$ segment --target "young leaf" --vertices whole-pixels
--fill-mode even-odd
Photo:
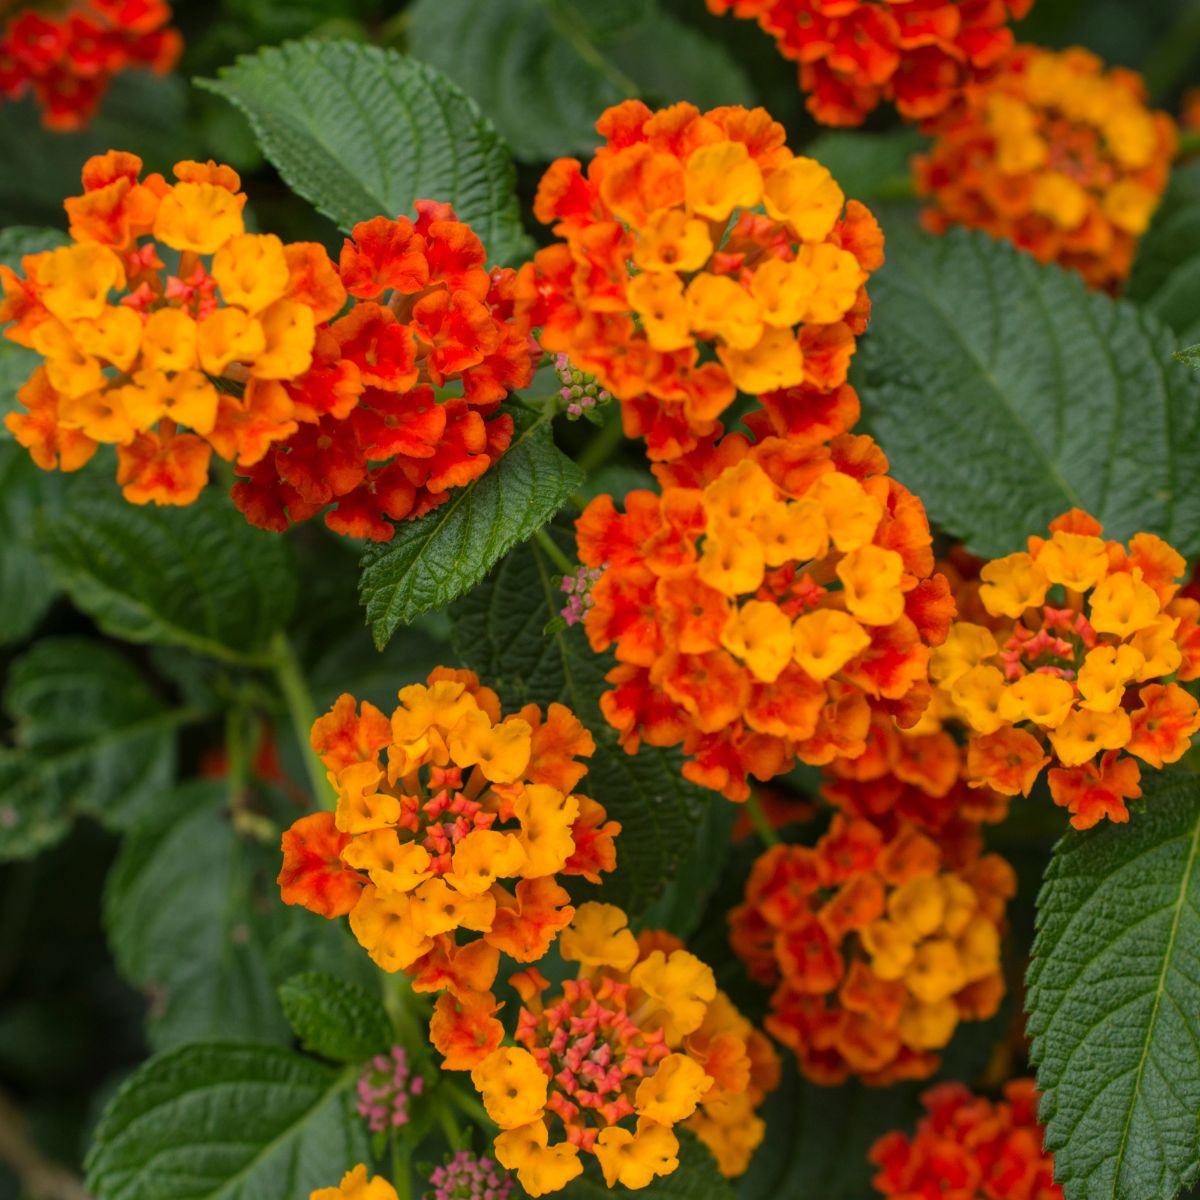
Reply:
[[[742,69],[720,44],[661,11],[653,0],[607,0],[602,6],[574,0],[420,0],[410,9],[409,44],[413,54],[445,72],[484,108],[520,159],[538,161],[564,154],[591,152],[599,142],[594,122],[607,107],[636,95],[661,95],[707,108],[722,104],[753,104],[753,91]],[[673,47],[668,60],[661,52],[664,44]]]
[[[41,620],[58,591],[50,573],[33,548],[34,518],[37,510],[57,508],[61,501],[63,478],[57,473],[43,471],[34,463],[25,449],[13,442],[0,441],[0,644],[20,641],[29,635]]]
[[[1175,340],[1154,320],[1126,303],[1088,292],[1078,275],[1038,264],[1028,255],[978,232],[956,231],[942,238],[898,229],[887,239],[888,262],[872,281],[873,323],[862,345],[858,374],[864,409],[900,480],[922,497],[932,519],[986,558],[1023,548],[1026,537],[1072,506],[1083,507],[1104,523],[1108,535],[1122,540],[1140,530],[1155,531],[1188,556],[1200,551],[1200,493],[1191,483],[1200,471],[1200,415],[1195,380],[1170,359]]]
[[[678,754],[646,746],[632,757],[616,744],[616,736],[598,708],[610,659],[592,652],[578,626],[547,635],[543,632],[549,618],[561,607],[563,597],[551,581],[558,572],[535,542],[505,557],[487,581],[455,606],[454,643],[457,653],[512,705],[565,703],[593,734],[597,746],[579,790],[597,799],[624,828],[617,842],[617,870],[605,878],[599,899],[622,906],[636,918],[660,895],[698,838],[702,813],[711,805],[729,805],[720,797],[682,779]]]
[[[555,447],[551,432],[550,413],[514,408],[516,427],[511,447],[478,481],[453,492],[445,503],[419,520],[400,524],[391,542],[370,546],[363,555],[360,593],[377,647],[382,648],[400,625],[410,623],[417,615],[443,607],[478,583],[505,553],[549,521],[583,480],[583,472]]]
[[[246,113],[267,158],[277,167],[286,182],[346,232],[356,223],[378,215],[408,215],[416,199],[452,202],[459,218],[473,227],[493,261],[508,262],[524,253],[529,242],[521,224],[510,152],[486,116],[450,81],[434,69],[396,53],[348,41],[308,40],[263,49],[223,69],[216,80],[199,80],[199,84],[231,101]]]
[[[585,1173],[556,1194],[564,1200],[610,1200],[615,1195],[636,1195],[642,1200],[735,1200],[736,1194],[730,1182],[721,1176],[711,1152],[688,1130],[676,1125],[674,1130],[679,1142],[679,1167],[669,1175],[653,1179],[649,1185],[632,1193],[622,1186],[609,1189],[595,1159],[585,1154]]]
[[[87,813],[110,827],[125,828],[147,812],[175,777],[175,731],[203,715],[193,710],[168,708],[124,654],[101,642],[82,638],[43,639],[11,665],[3,706],[14,723],[15,748],[0,752],[0,858],[25,857],[65,834],[76,813]]]
[[[87,1162],[87,1188],[99,1200],[263,1200],[266,1196],[297,1200],[317,1188],[336,1185],[344,1169],[370,1158],[364,1124],[353,1111],[353,1087],[357,1073],[352,1067],[337,1071],[286,1049],[220,1042],[191,1044],[149,1059],[124,1083],[99,1122]]]
[[[1083,833],[1069,832],[1056,848],[1039,901],[1039,924],[1028,981],[1028,1027],[1041,1090],[1047,1147],[1055,1152],[1056,1173],[1068,1200],[1167,1200],[1200,1177],[1200,1013],[1195,1002],[1200,979],[1200,781],[1193,775],[1145,771],[1142,779],[1147,803],[1126,826],[1108,825]]]
[[[1193,369],[1200,369],[1200,345],[1195,345],[1175,351],[1174,356],[1176,360]]]
[[[266,965],[264,941],[256,927],[255,868],[266,864],[262,849],[242,842],[225,812],[225,787],[214,783],[189,785],[164,801],[159,821],[128,836],[109,877],[105,898],[105,922],[112,951],[123,976],[156,997],[147,1022],[150,1043],[158,1049],[214,1037],[231,1029],[247,1040],[282,1041],[288,1034]],[[268,903],[280,905],[272,883]],[[259,878],[273,879],[272,873],[259,871]]]
[[[294,601],[295,582],[284,539],[249,526],[226,498],[208,490],[193,505],[179,509],[130,505],[107,480],[102,486],[73,488],[68,505],[58,514],[43,514],[38,523],[39,546],[71,600],[109,634],[127,641],[171,644],[226,661],[265,663],[268,641],[287,619]]]
[[[356,984],[326,974],[306,973],[289,978],[279,989],[279,997],[285,1016],[305,1049],[322,1057],[341,1062],[356,1063],[389,1048],[394,1039],[390,1023],[378,997]]]

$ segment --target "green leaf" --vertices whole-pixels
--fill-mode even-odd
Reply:
[[[0,645],[25,639],[40,622],[58,592],[51,574],[34,549],[34,521],[37,511],[55,509],[61,504],[62,478],[58,473],[43,471],[33,462],[25,449],[11,442],[0,441]]]
[[[288,1033],[264,958],[266,940],[257,915],[264,907],[279,908],[278,892],[273,883],[278,854],[239,839],[225,811],[225,788],[218,784],[193,784],[163,795],[160,820],[126,838],[110,875],[105,896],[105,919],[110,945],[122,975],[151,996],[147,1035],[157,1049],[218,1036],[231,1029],[248,1040],[282,1041]]]
[[[26,382],[42,358],[34,352],[0,335],[0,439],[9,440],[12,436],[3,422],[3,417],[16,407],[16,393]],[[16,226],[0,230],[0,264],[20,273],[23,256],[58,247],[70,240],[63,232],[50,228]]]
[[[228,499],[209,489],[192,505],[181,508],[130,505],[111,482],[101,486],[74,489],[63,511],[38,520],[39,543],[58,580],[73,602],[109,634],[127,641],[171,644],[226,661],[265,663],[267,643],[289,616],[295,597],[295,581],[284,539],[249,526]]]
[[[377,647],[382,648],[399,626],[430,610],[443,607],[478,583],[505,553],[549,521],[583,480],[583,472],[556,448],[551,432],[550,411],[512,410],[516,426],[511,447],[478,481],[455,491],[443,505],[419,520],[400,524],[391,542],[370,546],[363,555],[360,593]]]
[[[99,1124],[88,1159],[87,1189],[99,1200],[303,1200],[313,1189],[336,1185],[345,1169],[370,1157],[364,1125],[353,1110],[354,1069],[337,1072],[293,1052],[274,1047],[217,1042],[186,1046],[150,1059],[127,1080],[107,1108]]]
[[[924,500],[931,519],[983,557],[1009,553],[1071,506],[1083,507],[1103,522],[1109,535],[1123,540],[1141,529],[1158,533],[1188,556],[1200,551],[1200,492],[1192,485],[1200,470],[1200,416],[1196,380],[1170,359],[1175,340],[1153,319],[1126,303],[1088,292],[1077,274],[1037,264],[1031,257],[980,233],[958,230],[942,238],[898,230],[888,237],[886,266],[871,281],[872,323],[856,362],[856,377],[870,425],[890,458],[895,475]]]
[[[1175,351],[1174,356],[1176,360],[1193,369],[1200,369],[1200,344]]]
[[[620,1185],[608,1188],[593,1156],[584,1155],[585,1172],[556,1195],[566,1200],[607,1200],[613,1196],[629,1195],[651,1200],[736,1200],[732,1184],[721,1176],[711,1152],[689,1130],[676,1126],[675,1131],[679,1141],[679,1167],[667,1177],[655,1178],[647,1187],[633,1191]]]
[[[279,989],[279,997],[285,1016],[305,1049],[322,1057],[341,1062],[356,1063],[390,1047],[394,1040],[391,1025],[378,997],[358,985],[324,974],[306,973],[287,980]]]
[[[847,197],[865,200],[911,193],[911,160],[927,143],[927,139],[914,130],[906,129],[891,133],[851,132],[841,131],[825,132],[803,147],[804,155],[817,160],[829,170]]]
[[[264,152],[290,186],[346,231],[361,220],[408,213],[417,198],[453,203],[458,217],[472,226],[494,261],[505,262],[522,255],[530,244],[521,224],[510,152],[486,116],[450,81],[430,67],[392,52],[348,41],[311,40],[267,48],[220,71],[218,79],[197,81],[245,111]]]
[[[85,638],[55,638],[41,641],[11,665],[3,706],[14,723],[15,748],[0,751],[0,858],[25,857],[63,836],[77,813],[85,813],[114,828],[128,827],[153,806],[175,777],[175,730],[203,714],[167,707],[138,670],[116,648]]]
[[[546,635],[545,624],[562,605],[562,597],[551,582],[558,571],[535,542],[504,558],[485,584],[455,605],[453,642],[458,654],[513,706],[534,702],[544,706],[556,700],[568,706],[592,733],[597,746],[579,790],[597,799],[624,828],[617,840],[617,870],[604,878],[599,898],[621,906],[636,918],[660,895],[698,839],[702,815],[710,805],[731,806],[722,798],[683,779],[678,754],[646,746],[632,757],[617,745],[616,735],[598,709],[611,659],[592,652],[579,625]]]
[[[1148,230],[1139,242],[1137,256],[1125,295],[1164,322],[1187,344],[1200,339],[1200,163],[1193,162],[1176,168],[1165,196]]]
[[[605,108],[637,94],[666,102],[686,100],[705,108],[726,104],[754,104],[753,90],[743,70],[720,44],[661,11],[653,0],[588,5],[585,0],[418,0],[410,11],[409,44],[413,54],[442,70],[482,105],[520,159],[538,161],[564,154],[591,152],[599,143],[594,124]]]
[[[1039,900],[1038,929],[1028,981],[1027,1009],[1033,1061],[1037,1064],[1047,1147],[1055,1152],[1056,1174],[1068,1200],[1167,1200],[1200,1178],[1200,1011],[1195,1004],[1200,977],[1200,782],[1195,775],[1144,771],[1145,806],[1126,826],[1108,824],[1085,833],[1068,832],[1055,850]]]

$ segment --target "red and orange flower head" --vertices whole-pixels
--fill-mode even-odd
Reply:
[[[1016,892],[1012,867],[995,855],[980,857],[976,846],[963,839],[943,847],[911,821],[893,820],[889,835],[873,822],[838,814],[815,846],[777,845],[758,858],[749,877],[744,903],[730,914],[732,945],[754,979],[774,988],[766,1030],[795,1052],[801,1071],[816,1083],[839,1084],[852,1075],[871,1085],[929,1076],[960,1021],[985,1019],[996,1011],[1005,989],[1000,957],[1006,902]]]
[[[944,580],[930,575],[934,565],[929,527],[921,502],[887,475],[887,461],[869,437],[841,434],[828,443],[806,441],[797,427],[792,437],[765,437],[755,445],[735,434],[672,467],[658,467],[662,492],[633,491],[620,514],[608,495],[594,499],[576,523],[580,558],[589,567],[604,567],[584,622],[593,650],[613,649],[617,660],[601,708],[628,752],[644,741],[656,746],[683,745],[686,777],[741,801],[749,795],[748,775],[764,781],[789,770],[796,759],[819,766],[866,751],[873,707],[912,726],[928,703],[927,665],[931,647],[943,638],[954,611]]]
[[[1033,254],[1041,262],[1055,262],[1079,272],[1092,288],[1115,290],[1129,274],[1136,246],[1164,192],[1176,146],[1176,130],[1170,116],[1147,108],[1145,87],[1140,75],[1120,67],[1106,71],[1100,59],[1080,48],[1057,52],[1021,45],[990,80],[970,87],[939,123],[931,150],[916,159],[916,190],[930,201],[922,219],[934,233],[958,225],[981,229]]]
[[[969,730],[966,771],[971,787],[987,786],[1005,795],[1028,794],[1044,766],[1051,765],[1048,779],[1053,800],[1070,811],[1072,826],[1085,830],[1105,818],[1124,823],[1129,817],[1126,801],[1141,796],[1139,759],[1158,769],[1183,757],[1200,725],[1200,705],[1180,684],[1200,677],[1200,602],[1176,595],[1186,566],[1183,558],[1156,535],[1139,533],[1126,546],[1102,538],[1101,524],[1077,509],[1050,523],[1050,538],[1030,537],[1028,550],[988,562],[982,569],[979,597],[992,623],[957,622],[931,657],[930,676],[938,684],[942,709],[957,716]]]
[[[168,26],[172,10],[161,0],[77,0],[58,13],[23,7],[8,19],[0,35],[0,99],[16,100],[31,90],[40,106],[45,127],[57,130],[76,130],[90,122],[113,77],[130,68],[146,67],[161,75],[173,69],[183,47],[179,33]]]
[[[557,876],[582,876],[594,882],[615,866],[614,838],[620,828],[594,800],[573,791],[595,746],[590,735],[565,707],[553,703],[544,715],[535,704],[502,718],[498,697],[471,673],[438,668],[425,683],[403,688],[392,716],[345,694],[312,728],[312,742],[337,793],[336,811],[301,817],[283,837],[282,899],[331,918],[347,914],[357,939],[384,970],[409,974],[417,991],[448,991],[433,1023],[445,1025],[461,1006],[478,1021],[484,1041],[499,1029],[490,992],[502,951],[521,963],[538,960],[575,912]]]
[[[284,245],[276,236],[245,234],[239,177],[230,167],[189,162],[176,164],[174,185],[155,174],[142,179],[140,158],[112,150],[88,161],[83,170],[84,194],[66,200],[72,243],[23,259],[23,277],[0,266],[0,323],[10,323],[6,337],[39,352],[45,360],[18,394],[22,409],[6,417],[6,425],[42,468],[78,469],[102,443],[117,446],[117,479],[131,503],[190,504],[205,486],[212,452],[228,460],[255,461],[296,428],[294,407],[283,385],[308,371],[323,305],[292,269],[298,261],[311,262],[337,306],[344,297],[335,273],[317,245]]]
[[[582,1171],[581,1154],[594,1154],[610,1187],[641,1188],[678,1167],[677,1123],[692,1129],[713,1151],[724,1174],[741,1174],[766,1130],[754,1110],[779,1079],[779,1063],[772,1048],[717,988],[712,971],[670,935],[649,933],[635,939],[618,907],[591,902],[581,905],[558,942],[563,959],[578,964],[577,976],[556,989],[534,968],[511,979],[522,1000],[512,1044],[482,1047],[473,1057],[471,1077],[500,1133],[495,1142],[496,1159],[514,1172],[531,1197],[559,1190]]]
[[[508,449],[513,433],[512,416],[496,411],[509,393],[530,383],[536,358],[527,335],[512,319],[514,271],[507,269],[486,270],[484,245],[449,205],[418,200],[415,221],[378,217],[357,225],[343,247],[334,283],[355,301],[346,314],[318,328],[311,370],[286,386],[299,423],[293,434],[256,460],[238,462],[245,479],[234,486],[234,499],[251,523],[279,532],[326,509],[325,524],[341,534],[384,541],[393,537],[393,522],[422,516],[447,500],[451,491],[477,479]],[[303,268],[316,293],[323,291],[323,279]]]
[[[761,109],[721,108],[704,113],[685,103],[654,113],[639,101],[629,101],[605,112],[596,127],[606,141],[585,170],[576,159],[552,163],[539,187],[534,213],[563,239],[538,253],[518,274],[516,314],[540,332],[540,343],[595,378],[621,402],[626,434],[645,437],[652,459],[673,459],[720,430],[719,419],[739,391],[754,395],[786,389],[835,389],[843,384],[856,338],[867,325],[867,275],[882,263],[882,234],[867,208],[846,198],[826,168],[787,149],[783,127]]]
[[[945,1083],[930,1089],[921,1097],[925,1112],[913,1137],[899,1132],[889,1133],[875,1143],[869,1160],[879,1169],[872,1183],[879,1194],[901,1200],[920,1196],[949,1195],[974,1200],[1062,1200],[1063,1191],[1053,1178],[1053,1155],[1044,1149],[1044,1131],[1037,1118],[1038,1096],[1033,1079],[1011,1081],[1005,1088],[1005,1098],[997,1103],[975,1096],[961,1084]]]
[[[800,87],[808,96],[807,107],[816,120],[826,125],[857,126],[883,101],[893,101],[901,115],[914,122],[935,117],[949,106],[964,86],[988,71],[1008,53],[1014,41],[1007,22],[1025,16],[1034,0],[745,0],[708,0],[709,11],[754,20],[775,39],[781,55],[799,64]]]

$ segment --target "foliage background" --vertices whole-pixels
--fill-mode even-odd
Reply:
[[[575,635],[541,636],[554,601],[543,551],[521,548],[448,613],[423,614],[376,652],[356,594],[357,550],[313,525],[278,541],[257,534],[213,494],[178,521],[129,510],[104,479],[42,475],[10,441],[0,441],[0,659],[6,745],[0,757],[0,891],[0,1126],[17,1119],[43,1154],[79,1172],[99,1112],[124,1077],[151,1051],[214,1035],[289,1044],[275,986],[298,970],[327,969],[372,984],[366,958],[333,927],[280,907],[274,891],[276,827],[299,811],[292,790],[262,785],[245,808],[229,813],[212,755],[227,741],[227,713],[263,712],[276,729],[287,777],[302,788],[306,769],[277,694],[289,664],[278,656],[276,634],[285,628],[320,707],[345,689],[380,702],[442,660],[481,668],[511,703],[557,698],[570,678],[580,714],[594,704],[601,666]],[[240,55],[293,38],[352,38],[410,51],[442,70],[476,98],[514,149],[524,227],[540,236],[528,208],[544,163],[557,154],[586,152],[598,111],[634,88],[651,102],[762,103],[789,128],[789,144],[822,158],[847,191],[882,213],[898,245],[871,294],[920,295],[973,271],[967,243],[941,264],[900,249],[914,214],[903,196],[907,155],[919,140],[878,112],[864,133],[822,133],[807,119],[792,69],[752,23],[710,18],[700,0],[425,0],[406,6],[363,0],[186,0],[176,6],[187,49],[175,77],[122,76],[90,130],[70,135],[44,133],[31,103],[0,105],[0,257],[34,248],[19,226],[63,228],[61,198],[76,191],[82,159],[112,146],[139,152],[155,170],[187,156],[228,161],[243,173],[254,221],[286,238],[341,244],[333,223],[291,192],[263,157],[243,112],[189,78],[210,78]],[[619,884],[646,924],[662,923],[685,935],[751,1013],[764,1006],[730,959],[723,926],[755,848],[751,839],[727,854],[730,807],[681,783],[669,765],[625,758],[609,742],[592,765],[597,796],[626,792],[642,814],[621,845],[631,858]],[[917,1087],[822,1092],[789,1074],[768,1107],[769,1137],[737,1194],[856,1200],[867,1193],[866,1146],[884,1130],[913,1124]],[[1080,44],[1145,73],[1155,102],[1174,110],[1186,83],[1200,80],[1200,3],[1185,0],[1040,0],[1018,36],[1052,46]],[[1194,208],[1200,174],[1181,170],[1130,289],[1174,329],[1176,346],[1200,341],[1200,240]],[[1031,946],[1036,891],[1062,816],[1047,804],[1027,804],[993,839],[1021,875],[1010,946]],[[996,1020],[960,1031],[946,1060],[947,1077],[994,1080],[1022,1066],[1019,992],[1025,961],[1012,960],[1010,998]],[[870,383],[881,367],[869,336],[857,368],[882,442],[902,480],[933,479],[955,443],[905,438],[903,396],[882,395]],[[984,550],[1009,550],[1023,509],[1046,506],[995,478]],[[646,477],[638,446],[617,449],[584,489],[625,491]],[[592,467],[593,427],[582,423],[557,430],[561,449]],[[686,845],[698,830],[675,879],[655,898],[662,845]],[[0,404],[29,367],[17,351],[0,347]],[[951,533],[981,525],[954,513],[953,482],[931,507]],[[1062,334],[1015,320],[1007,346]],[[936,321],[923,330],[916,312],[914,354],[940,344]],[[1005,294],[1047,286],[1013,264]],[[22,1196],[18,1176],[0,1164],[0,1200]],[[802,794],[813,782],[800,771],[787,784]],[[235,736],[255,740],[245,719]]]

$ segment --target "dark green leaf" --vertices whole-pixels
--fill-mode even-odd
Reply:
[[[545,626],[563,602],[552,581],[558,572],[535,542],[508,555],[485,583],[455,606],[454,646],[462,658],[512,705],[558,701],[568,706],[593,734],[598,746],[579,789],[598,800],[624,828],[617,842],[617,870],[604,881],[601,898],[638,917],[660,894],[696,841],[703,813],[711,805],[729,805],[720,796],[684,781],[678,754],[645,746],[633,757],[618,747],[615,734],[600,712],[598,703],[611,658],[593,654],[579,626],[546,635]]]
[[[803,148],[804,155],[816,159],[830,171],[847,197],[863,200],[889,196],[911,190],[911,159],[927,142],[916,130],[907,129],[893,133],[881,133],[836,131],[823,133]]]
[[[1144,771],[1145,805],[1126,826],[1108,824],[1085,833],[1069,833],[1055,850],[1041,895],[1027,1001],[1033,1060],[1037,1064],[1047,1147],[1055,1152],[1056,1174],[1069,1200],[1167,1200],[1200,1177],[1200,1013],[1196,1001],[1200,978],[1200,780],[1195,775]]]
[[[111,827],[126,827],[147,813],[172,783],[175,767],[175,730],[201,715],[194,711],[168,708],[139,672],[117,649],[91,639],[58,638],[41,641],[12,665],[4,698],[5,710],[14,722],[15,747],[0,754],[0,858],[27,856],[65,832],[76,813],[87,813]]]
[[[378,996],[355,984],[324,974],[306,973],[287,980],[279,989],[279,997],[285,1015],[304,1048],[322,1057],[342,1062],[360,1062],[374,1054],[389,1048],[394,1040],[390,1023]]]
[[[436,70],[393,52],[348,41],[311,40],[267,48],[222,70],[218,79],[198,82],[239,106],[248,116],[264,152],[291,187],[347,231],[356,223],[381,214],[389,217],[409,213],[416,199],[452,202],[460,219],[473,226],[494,261],[507,261],[523,254],[529,241],[521,225],[510,152],[476,104]]]
[[[732,1184],[721,1176],[711,1153],[690,1131],[677,1126],[675,1132],[679,1141],[679,1167],[670,1175],[655,1179],[645,1188],[633,1191],[620,1185],[608,1188],[594,1158],[585,1155],[586,1172],[557,1194],[565,1200],[602,1200],[614,1196],[635,1196],[650,1200],[736,1200]]]
[[[441,69],[482,105],[520,159],[539,161],[565,154],[590,152],[600,142],[594,124],[605,108],[637,94],[665,102],[690,101],[705,108],[723,104],[753,104],[753,91],[742,69],[720,44],[662,12],[654,0],[588,5],[585,0],[418,0],[411,10],[410,44],[413,54]]]
[[[364,1123],[355,1116],[352,1099],[355,1070],[336,1071],[279,1047],[205,1042],[155,1056],[130,1077],[107,1108],[96,1131],[88,1162],[88,1190],[99,1200],[304,1200],[313,1189],[336,1185],[345,1169],[369,1157]]]
[[[1192,485],[1200,470],[1200,407],[1195,379],[1170,359],[1175,340],[1154,320],[1129,304],[1088,292],[1077,275],[1037,264],[1031,257],[980,233],[957,231],[945,237],[893,232],[887,243],[888,264],[872,279],[873,322],[860,351],[857,374],[865,410],[898,478],[922,498],[933,520],[985,558],[1014,551],[1055,517],[1076,504],[1103,522],[1109,535],[1123,539],[1140,530],[1156,532],[1189,556],[1200,550],[1200,492]]]
[[[38,521],[39,545],[69,597],[107,633],[127,641],[167,643],[229,661],[264,661],[270,637],[287,619],[295,599],[295,582],[284,539],[249,526],[228,500],[209,489],[191,506],[180,508],[141,507],[128,503],[113,484],[106,481],[101,487],[75,488],[63,512]]]
[[[280,907],[272,871],[278,856],[239,839],[226,813],[224,788],[217,784],[195,784],[163,796],[160,821],[126,838],[109,879],[105,900],[106,925],[113,954],[124,977],[146,991],[151,1001],[147,1030],[152,1044],[161,1049],[235,1030],[246,1039],[283,1041],[288,1032],[267,969],[257,911],[263,904]]]
[[[583,480],[583,472],[557,449],[552,438],[549,412],[535,413],[519,408],[514,410],[516,427],[512,444],[497,464],[473,484],[455,491],[443,505],[419,520],[400,524],[391,542],[372,546],[363,555],[360,593],[377,647],[382,648],[400,625],[409,623],[418,615],[446,605],[478,583],[506,552],[548,522]]]
[[[62,479],[57,473],[43,471],[33,463],[26,450],[14,443],[0,441],[0,643],[20,641],[30,634],[40,621],[57,593],[50,571],[34,550],[34,517],[39,510],[54,510],[61,503]]]

